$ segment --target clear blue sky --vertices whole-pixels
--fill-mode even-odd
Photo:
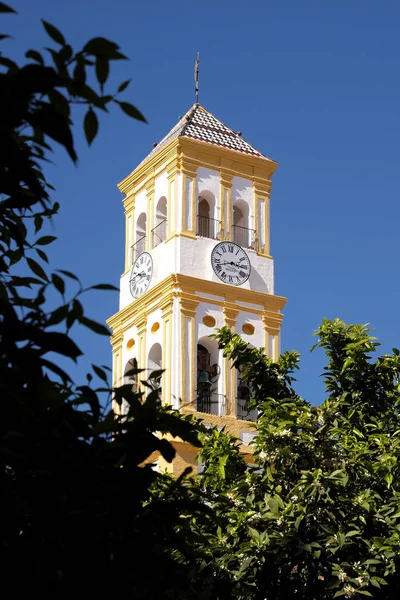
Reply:
[[[313,403],[320,403],[324,396],[320,378],[324,356],[309,352],[313,332],[323,317],[371,323],[386,352],[400,343],[399,225],[400,97],[400,5],[399,1],[341,0],[334,2],[288,0],[284,2],[223,0],[192,3],[183,0],[142,2],[91,0],[70,0],[66,2],[17,0],[12,3],[21,15],[3,17],[1,30],[11,32],[16,38],[2,45],[15,57],[22,59],[24,50],[48,44],[39,18],[44,18],[62,29],[68,40],[76,46],[99,34],[117,42],[132,61],[118,63],[113,80],[134,79],[124,98],[138,106],[149,120],[148,126],[128,119],[116,111],[103,121],[100,134],[92,149],[88,150],[80,133],[76,136],[81,162],[76,169],[62,152],[55,153],[56,166],[47,170],[62,208],[55,225],[59,239],[52,252],[52,267],[73,270],[85,283],[118,282],[123,269],[124,221],[121,196],[116,186],[140,161],[193,103],[193,67],[196,51],[200,50],[200,102],[228,126],[243,132],[243,138],[280,163],[273,184],[271,219],[272,253],[275,259],[276,293],[287,297],[281,348],[295,348],[303,354],[297,390]],[[111,353],[108,341],[77,330],[75,337],[86,355],[77,374],[84,374],[86,363],[110,364]],[[99,292],[88,297],[86,305],[93,318],[103,321],[118,310],[117,294]]]

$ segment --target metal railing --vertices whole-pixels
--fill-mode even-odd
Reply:
[[[165,241],[167,234],[167,219],[164,219],[164,220],[157,224],[151,231],[152,247],[154,248],[162,242]]]
[[[221,229],[221,221],[213,219],[199,215],[197,215],[197,230],[196,232],[199,236],[213,239],[219,237]]]
[[[141,253],[142,254],[145,250],[146,244],[146,235],[143,235],[136,243],[131,246],[131,259],[132,265]]]
[[[225,414],[225,396],[222,394],[218,394],[205,389],[206,390],[198,390],[196,393],[197,398],[196,401],[196,407],[197,411],[205,413],[217,415],[221,415]]]
[[[236,401],[236,413],[237,419],[241,420],[252,421],[257,421],[257,409],[249,409],[249,399],[237,398]]]
[[[232,241],[245,248],[252,247],[257,250],[256,231],[248,228],[236,225],[232,225]]]

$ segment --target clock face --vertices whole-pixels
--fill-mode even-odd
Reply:
[[[147,252],[143,252],[136,260],[132,268],[129,283],[131,295],[135,298],[137,298],[143,294],[148,288],[150,284],[153,272],[153,261],[151,255]]]
[[[211,256],[211,262],[214,272],[222,282],[237,286],[241,285],[247,281],[250,275],[251,269],[250,259],[242,247],[232,242],[221,242],[214,247]]]

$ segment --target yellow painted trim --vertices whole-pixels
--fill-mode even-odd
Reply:
[[[175,231],[176,225],[175,219],[176,209],[176,200],[177,196],[176,189],[176,172],[168,174],[168,186],[167,209],[167,239],[170,239],[171,233]]]
[[[148,251],[152,249],[151,231],[154,226],[154,201],[155,181],[154,173],[148,181],[145,189],[147,198],[146,233],[146,240],[145,249]]]
[[[196,368],[197,350],[195,346],[195,315],[200,301],[192,298],[185,298],[181,296],[179,300],[181,324],[181,348],[185,349],[187,345],[189,350],[187,355],[183,350],[183,366],[181,374],[181,388],[182,400],[184,404],[189,404],[194,406],[195,398],[195,374]],[[186,340],[186,320],[189,320],[189,340]],[[189,376],[189,400],[186,396],[186,391],[188,378]]]
[[[182,231],[186,230],[186,199],[187,191],[188,179],[191,179],[185,175],[187,174],[182,173],[182,179],[183,177],[182,186],[182,205],[181,216],[180,231]]]
[[[222,239],[227,239],[230,237],[231,223],[231,200],[232,178],[232,174],[225,171],[222,167],[220,170],[220,196],[221,218],[222,225],[221,236]],[[226,196],[226,202],[227,206],[225,206],[225,194]]]
[[[182,159],[182,163],[189,162],[193,165],[213,168],[223,166],[234,175],[247,178],[256,177],[262,181],[270,178],[276,170],[278,163],[268,158],[244,154],[244,153],[184,137],[177,137],[157,152],[145,162],[132,171],[125,179],[118,184],[120,191],[126,195],[133,190],[137,191],[146,185],[149,168],[154,173],[165,163],[167,169],[170,164]]]
[[[107,323],[113,331],[117,332],[132,324],[159,303],[162,298],[169,295],[180,296],[196,302],[209,302],[218,306],[233,305],[236,310],[242,310],[256,314],[260,314],[260,310],[240,305],[240,301],[258,304],[262,307],[271,326],[279,329],[283,316],[281,312],[286,302],[285,298],[247,289],[243,289],[216,282],[208,281],[181,274],[172,274],[123,309],[108,319]],[[224,300],[207,299],[202,296],[196,296],[196,290],[223,298]]]
[[[132,264],[131,249],[131,245],[133,244],[134,234],[134,207],[125,212],[125,271],[129,271]],[[130,224],[130,231],[129,228],[129,220],[131,221]],[[131,242],[132,244],[128,243]]]

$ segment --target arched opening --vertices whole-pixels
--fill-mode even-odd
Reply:
[[[206,337],[200,339],[197,345],[197,390],[196,394],[197,410],[204,413],[219,415],[224,414],[225,410],[225,397],[217,392],[218,388],[218,381],[220,373],[219,358],[219,353],[217,343]]]
[[[244,380],[240,372],[241,371],[237,371],[236,386],[236,415],[238,419],[242,420],[253,421],[257,421],[258,412],[255,408],[250,410],[249,405],[251,399],[252,393],[251,386],[248,382]],[[254,346],[249,345],[250,348],[254,348]]]
[[[141,213],[138,218],[136,223],[135,242],[133,249],[134,250],[133,255],[133,262],[145,251],[146,245],[146,236],[147,218],[146,213]]]
[[[249,205],[244,200],[240,199],[234,202],[233,207],[232,232],[232,241],[243,247],[247,248],[252,245],[254,236],[254,231],[249,229]]]
[[[200,237],[214,238],[218,237],[221,229],[221,222],[213,218],[215,210],[215,196],[210,192],[205,190],[200,193],[198,198],[197,219],[197,235],[202,236]]]
[[[166,239],[167,233],[167,200],[165,195],[158,200],[156,207],[155,218],[155,226],[152,231],[152,247],[154,248]]]
[[[149,382],[153,387],[154,389],[159,388],[161,396],[161,386],[162,374],[158,372],[162,370],[162,349],[160,343],[155,343],[151,348],[148,355],[147,366],[147,375]],[[154,373],[154,376],[151,375]]]
[[[123,385],[130,385],[133,393],[137,393],[137,386],[138,376],[134,371],[138,368],[136,359],[132,358],[133,359],[129,359],[125,366],[123,380]],[[129,405],[127,401],[123,398],[121,406],[121,414],[126,415],[129,409]]]

